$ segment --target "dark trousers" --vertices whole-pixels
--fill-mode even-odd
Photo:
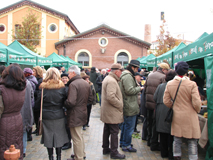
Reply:
[[[36,129],[38,132],[39,128],[39,124],[38,121],[39,123],[40,111],[34,111],[34,121],[36,125]]]
[[[108,124],[104,123],[103,136],[103,144],[102,146],[103,150],[108,150],[109,148],[109,137],[111,138],[110,140],[111,156],[117,155],[118,153],[117,149],[118,147],[118,138],[119,128],[118,124]]]
[[[143,125],[142,132],[142,140],[147,140],[147,133],[148,135],[147,130],[147,117],[144,117]]]
[[[148,132],[147,138],[148,143],[147,141],[147,143],[151,145],[149,146],[153,149],[155,149],[159,146],[158,139],[158,132],[156,130],[156,120],[154,114],[154,110],[147,109],[147,134]]]
[[[92,108],[92,104],[87,104],[87,124],[86,125],[90,124],[89,123],[91,110]]]
[[[161,133],[160,131],[160,141],[161,157],[163,158],[168,157],[169,159],[173,159],[173,136],[167,133]]]

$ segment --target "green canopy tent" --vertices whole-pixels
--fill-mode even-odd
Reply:
[[[82,64],[81,64],[77,62],[76,62],[68,57],[69,56],[64,57],[63,55],[59,55],[70,62],[71,64],[76,65],[80,68],[82,68]]]
[[[48,68],[52,66],[52,59],[50,58],[44,57],[32,51],[23,45],[21,44],[16,40],[9,45],[8,46],[8,47],[16,50],[24,54],[25,55],[29,56],[33,56],[36,57],[36,65],[41,66],[45,66],[43,67]]]
[[[187,46],[182,42],[178,45],[178,46],[161,55],[157,57],[157,64],[158,64],[163,62],[163,60],[167,60],[167,61],[170,65],[171,67],[173,65],[172,58],[173,55],[172,55],[175,51],[183,48]]]
[[[144,58],[142,56],[142,59],[140,61],[140,68],[147,68],[147,60],[151,59],[155,57],[155,55],[151,54],[149,55]]]
[[[212,86],[213,78],[213,56],[208,56],[204,58],[205,65],[206,77],[206,84],[207,102],[208,120],[208,136],[209,142],[207,146],[206,156],[205,159],[208,160],[213,160],[213,127],[213,93],[213,84]]]
[[[65,68],[67,71],[69,67],[73,65],[74,64],[72,64],[66,59],[65,59],[54,52],[52,54],[48,56],[48,58],[52,58],[53,62],[53,66],[56,67],[65,67]]]
[[[156,60],[157,62],[157,57],[147,60],[147,67],[148,71],[154,70],[153,69],[153,67],[157,67],[157,63]]]
[[[204,32],[199,38],[194,41],[198,41],[205,37],[209,35],[208,33]]]
[[[26,55],[22,54],[22,53],[10,48],[5,45],[1,43],[0,44],[0,61],[5,63],[3,64],[5,65],[9,65],[11,63],[16,63],[27,66],[34,66],[36,63],[36,58],[34,56]]]
[[[146,56],[144,56],[142,57],[137,59],[138,61],[142,61],[145,57],[146,59]]]
[[[204,57],[205,57],[210,54],[213,54],[213,33],[210,34],[204,37],[199,40],[192,43],[181,49],[174,52],[173,61],[175,63],[179,62],[180,61],[185,61],[189,64],[190,68],[194,70],[199,76],[203,78],[205,77],[204,66]]]

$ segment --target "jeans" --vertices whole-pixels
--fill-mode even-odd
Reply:
[[[25,130],[23,134],[23,153],[26,153],[27,141],[27,131]]]
[[[187,139],[188,145],[188,150],[189,160],[197,160],[198,158],[197,140],[195,139]],[[181,153],[182,137],[175,137],[174,135],[173,150],[173,156],[175,157],[179,156],[177,157],[181,157],[182,153]]]
[[[127,148],[131,147],[132,135],[134,131],[135,124],[137,115],[133,115],[135,116],[124,116],[124,121],[121,129],[120,144],[123,147],[127,147]]]

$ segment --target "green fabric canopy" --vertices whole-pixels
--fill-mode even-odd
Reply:
[[[142,56],[142,59],[140,61],[140,68],[147,68],[147,60],[151,59],[155,57],[155,55],[151,54],[149,55],[144,58]]]
[[[52,59],[50,58],[45,57],[41,56],[34,52],[29,49],[20,43],[16,40],[15,41],[8,46],[8,47],[16,50],[20,52],[26,56],[32,56],[36,57],[36,65],[43,66],[52,66]]]
[[[48,56],[48,58],[52,58],[53,62],[54,63],[52,63],[54,67],[65,67],[65,68],[67,71],[69,67],[73,65],[74,64],[72,64],[66,59],[60,56],[54,52],[52,54]]]
[[[11,63],[15,63],[27,65],[35,65],[36,63],[36,58],[33,56],[29,55],[25,55],[20,52],[18,52],[18,51],[8,47],[5,45],[1,43],[0,44],[0,62],[4,62],[9,64]]]
[[[68,57],[69,56],[64,57],[63,55],[59,55],[70,62],[71,64],[76,65],[77,65],[77,66],[82,68],[82,64],[81,64],[77,62],[76,62]]]
[[[167,60],[171,67],[172,65],[172,52],[174,52],[187,46],[182,42],[178,45],[178,46],[161,55],[157,57],[157,64],[161,63],[164,61],[162,60]]]
[[[198,41],[205,37],[209,35],[208,33],[204,32],[199,38],[194,41]]]
[[[209,142],[207,148],[206,156],[205,159],[208,160],[213,160],[213,127],[213,93],[213,75],[213,56],[209,56],[204,58],[205,63],[206,79],[206,84],[207,102],[208,120],[208,136]]]
[[[206,36],[203,38],[190,44],[183,48],[174,52],[174,56],[173,59],[174,63],[181,61],[192,61],[196,60],[197,61],[193,64],[193,67],[199,67],[201,62],[198,61],[203,61],[203,58],[209,54],[212,54],[213,52],[213,33],[209,34],[211,35]]]

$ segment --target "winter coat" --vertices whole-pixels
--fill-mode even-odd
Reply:
[[[173,135],[177,137],[192,138],[199,139],[201,135],[200,127],[197,113],[199,113],[201,108],[201,102],[198,90],[198,88],[195,82],[189,80],[188,77],[182,77],[182,82],[179,88],[174,105],[173,106],[173,117],[171,129],[171,135]],[[175,78],[167,83],[166,89],[164,93],[163,101],[166,106],[170,108],[171,106],[172,108],[172,103],[171,99],[174,99],[176,92],[178,86],[181,79],[180,77],[176,76]]]
[[[6,151],[12,144],[15,145],[16,149],[20,149],[20,153],[21,155],[20,159],[23,159],[23,124],[22,117],[20,112],[25,100],[25,90],[21,91],[17,91],[17,90],[11,88],[7,88],[3,85],[0,85],[0,89],[2,93],[2,97],[4,105],[4,110],[2,116],[0,120],[0,160],[3,160],[4,151]]]
[[[110,72],[108,76],[104,79],[102,87],[102,95],[101,100],[102,98],[101,109],[101,115],[100,119],[105,123],[110,124],[118,124],[123,122],[123,100],[122,95],[118,82],[120,80],[114,73]]]
[[[34,92],[36,90],[36,86],[38,83],[38,82],[35,76],[31,75],[25,78],[31,83],[33,90]]]
[[[33,91],[33,97],[34,95],[34,91],[35,93],[36,86],[38,83],[37,78],[36,80],[35,76],[31,75],[25,78],[30,82],[30,83],[32,87]],[[34,107],[35,103],[34,99],[35,98],[31,99],[31,103],[32,103],[31,107]]]
[[[171,123],[165,122],[165,120],[167,113],[169,109],[169,108],[164,105],[163,101],[163,97],[164,93],[167,83],[163,83],[159,85],[158,86],[155,92],[154,97],[153,96],[155,103],[156,101],[156,108],[155,112],[156,116],[156,129],[157,131],[162,133],[166,133],[170,134],[171,132]]]
[[[138,94],[141,90],[141,87],[138,86],[134,77],[130,71],[126,70],[127,71],[123,71],[120,78],[121,80],[121,82],[119,84],[122,94],[123,98],[124,110],[123,112],[124,116],[131,116],[138,115],[139,111],[138,98]]]
[[[160,70],[157,71],[149,74],[149,75],[146,80],[146,82],[144,86],[146,99],[146,105],[147,109],[154,110],[156,105],[156,104],[153,98],[156,88],[157,90],[158,85],[165,82],[165,74]]]
[[[40,92],[40,91],[39,87],[43,80],[43,78],[37,78],[38,84],[37,83],[36,88],[34,94],[34,98],[35,104],[33,110],[39,112],[40,110],[40,100],[38,99],[38,95]]]
[[[87,103],[92,103],[93,98],[91,89],[89,84],[78,75],[69,80],[68,84],[69,86],[68,96],[66,101],[65,102],[65,107],[67,108],[68,126],[69,128],[74,127],[82,126],[86,124],[87,120]]]
[[[101,74],[101,76],[100,74],[96,80],[96,83],[98,87],[98,89],[96,91],[99,93],[103,92],[102,91],[102,83],[104,79],[107,75],[105,75]]]
[[[34,117],[33,116],[32,103],[30,102],[34,101],[34,92],[30,82],[27,79],[26,82],[26,87],[25,98],[24,103],[22,107],[21,112],[23,123],[23,131],[28,131],[32,128],[33,122]]]
[[[64,113],[63,109],[64,101],[66,100],[66,96],[65,87],[62,81],[56,81],[52,79],[46,82],[42,82],[40,86],[40,93],[38,94],[38,98],[41,103],[41,91],[43,87],[43,104],[42,115],[42,119],[49,120],[54,120],[64,118]]]
[[[96,79],[97,79],[99,75],[98,72],[97,74],[95,70],[91,70],[90,75],[90,81],[94,84],[95,90],[96,92],[98,89],[98,87],[96,83]]]
[[[96,92],[94,86],[92,82],[89,82],[89,84],[91,88],[93,98],[92,103],[89,104],[95,105],[96,103]]]

